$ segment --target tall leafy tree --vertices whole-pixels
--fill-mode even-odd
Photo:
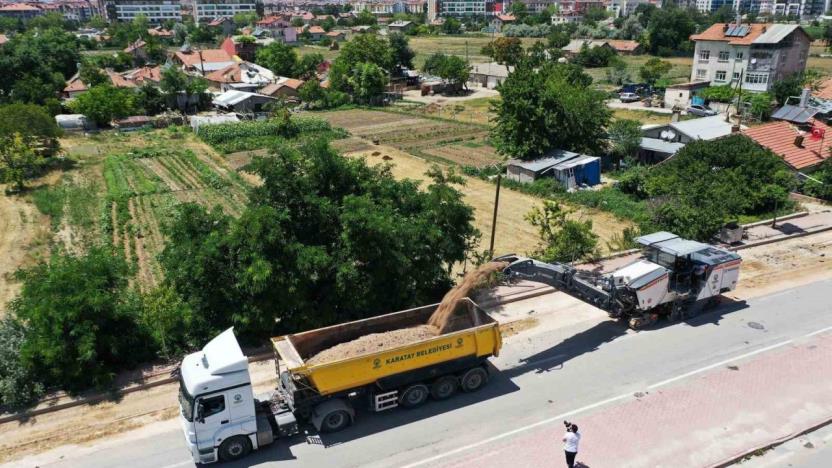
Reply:
[[[410,49],[408,37],[401,33],[393,33],[389,35],[389,41],[394,67],[400,69],[405,68],[409,69],[413,68],[413,58],[415,57],[415,53],[411,47]]]
[[[598,236],[592,232],[592,220],[579,221],[566,218],[573,212],[552,201],[546,201],[542,208],[536,207],[526,215],[526,219],[537,228],[541,243],[534,255],[544,262],[573,262],[590,259],[597,256],[597,248]]]
[[[640,77],[648,84],[653,85],[661,78],[670,71],[672,67],[671,63],[660,59],[656,57],[653,57],[646,61],[639,70]]]
[[[321,139],[296,148],[286,146],[276,149],[276,157],[255,159],[250,168],[264,182],[250,192],[250,204],[237,220],[225,215],[218,209],[209,211],[195,204],[181,206],[168,231],[170,240],[161,257],[167,283],[186,300],[193,311],[193,327],[209,333],[234,325],[245,337],[266,337],[275,332],[295,331],[388,312],[438,299],[449,284],[452,265],[463,260],[477,233],[471,224],[474,215],[453,186],[459,179],[432,173],[432,182],[422,190],[412,181],[396,181],[387,168],[369,168],[364,161],[340,156]]]
[[[620,161],[635,156],[640,146],[642,134],[641,123],[635,120],[619,119],[611,123],[608,129],[608,134],[610,145],[610,153],[613,158],[613,163],[617,169],[620,167]]]
[[[14,184],[16,190],[21,191],[24,189],[26,178],[32,175],[37,167],[38,161],[34,150],[30,147],[19,133],[15,133],[13,136],[0,140],[0,177],[4,182]]]
[[[145,337],[137,327],[134,304],[126,293],[128,269],[123,257],[101,247],[94,247],[85,255],[55,254],[49,263],[41,263],[20,273],[23,285],[20,295],[11,305],[10,310],[25,326],[25,339],[20,348],[20,356],[25,365],[34,369],[47,385],[58,386],[70,391],[79,391],[92,386],[103,387],[110,384],[116,372],[149,357]]]
[[[58,138],[62,135],[62,131],[57,125],[54,119],[45,107],[29,104],[16,103],[0,106],[0,139],[12,138],[16,133],[20,135],[26,143],[35,146],[45,155],[52,155],[58,150],[59,146]]]
[[[669,7],[656,10],[650,16],[646,27],[647,33],[643,38],[647,43],[647,50],[652,54],[666,56],[677,50],[687,50],[690,45],[689,37],[696,31],[696,24],[687,10],[674,7]]]
[[[125,117],[135,111],[136,95],[131,90],[123,88],[116,88],[106,84],[92,87],[86,92],[80,95],[72,102],[71,106],[73,110],[84,115],[92,120],[97,124],[103,126],[109,125],[112,120]]]
[[[508,156],[525,159],[533,159],[552,149],[561,149],[598,154],[604,147],[605,133],[604,129],[610,121],[611,113],[605,104],[605,94],[588,87],[592,79],[573,66],[549,63],[538,69],[522,64],[498,87],[502,98],[492,105],[496,123],[492,131],[492,137],[499,152]]]
[[[349,80],[350,86],[353,91],[353,96],[355,100],[361,103],[367,103],[371,104],[378,101],[382,94],[387,83],[387,75],[383,70],[373,63],[358,63],[352,70]]]
[[[256,50],[256,63],[269,69],[277,75],[289,77],[294,77],[298,62],[298,57],[294,48],[283,43],[277,41]]]

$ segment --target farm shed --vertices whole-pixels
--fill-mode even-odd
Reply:
[[[600,158],[562,150],[556,150],[548,153],[545,157],[531,161],[513,160],[508,161],[507,168],[507,178],[518,182],[529,183],[542,177],[555,177],[565,188],[570,189],[582,185],[594,186],[600,183],[601,163]]]
[[[725,117],[721,115],[716,115],[675,122],[663,125],[642,126],[643,137],[663,140],[670,142],[677,142],[685,144],[695,140],[711,140],[732,134],[733,126],[730,122],[725,122]]]
[[[640,162],[648,164],[657,163],[662,161],[676,154],[680,149],[684,147],[684,143],[666,141],[661,139],[645,137],[641,139],[638,155]]]
[[[710,86],[710,81],[701,81],[697,82],[693,82],[672,85],[665,88],[664,103],[664,108],[671,108],[677,106],[684,109],[690,104],[691,100],[698,92],[707,88]]]
[[[508,68],[504,65],[494,62],[486,63],[474,64],[471,69],[468,82],[473,85],[490,89],[494,89],[499,84],[506,79],[510,71],[513,71],[514,67],[510,66]]]

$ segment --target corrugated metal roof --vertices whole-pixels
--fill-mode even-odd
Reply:
[[[504,78],[508,76],[509,72],[514,70],[514,66],[505,67],[507,66],[494,62],[488,63],[481,63],[473,65],[470,73],[475,74],[479,74]]]
[[[214,104],[220,106],[232,106],[251,98],[254,97],[261,99],[275,99],[270,96],[237,90],[229,90],[216,97],[213,101]]]
[[[576,157],[581,156],[577,153],[571,152],[564,150],[554,150],[548,153],[547,153],[545,157],[528,161],[518,160],[514,159],[507,162],[508,166],[515,166],[536,172],[550,168],[560,163]]]
[[[731,134],[732,124],[725,121],[725,116],[717,115],[670,123],[670,127],[687,136],[693,139],[711,140]]]
[[[659,139],[642,137],[640,147],[646,150],[670,154],[674,154],[684,147],[684,143],[674,142],[670,142]]]
[[[776,110],[772,115],[772,119],[789,121],[790,122],[803,124],[807,122],[817,114],[819,110],[809,107],[801,107],[793,105],[786,105]]]
[[[783,40],[787,36],[796,30],[800,26],[791,24],[771,24],[766,26],[766,31],[754,40],[752,44],[776,44]]]
[[[669,232],[664,231],[660,231],[648,235],[640,236],[634,240],[638,243],[647,246],[656,243],[678,238],[678,236]]]
[[[578,155],[578,157],[572,158],[565,161],[559,163],[554,166],[553,165],[553,169],[561,170],[576,167],[582,165],[588,164],[595,161],[600,161],[600,158],[592,156],[584,155]]]

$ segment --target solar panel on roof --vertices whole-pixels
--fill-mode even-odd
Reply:
[[[741,25],[737,26],[729,26],[725,33],[725,37],[743,37],[748,34],[750,28],[749,25]]]

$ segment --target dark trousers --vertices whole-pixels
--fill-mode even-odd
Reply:
[[[574,466],[575,460],[577,453],[578,452],[574,452],[564,451],[568,468],[573,468]]]

